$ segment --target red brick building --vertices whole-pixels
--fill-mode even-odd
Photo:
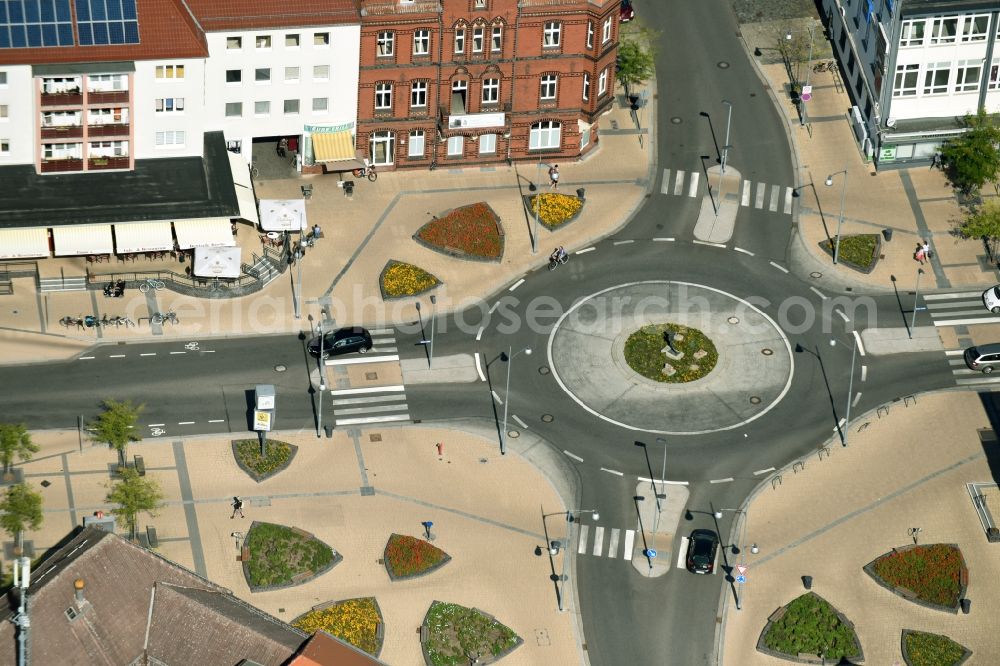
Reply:
[[[362,0],[357,145],[376,165],[397,168],[499,163],[527,159],[573,159],[591,150],[598,139],[598,119],[613,103],[620,0]]]

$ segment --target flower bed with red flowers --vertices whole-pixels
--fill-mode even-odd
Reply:
[[[410,536],[393,533],[390,537],[384,551],[384,563],[391,580],[396,580],[425,575],[445,565],[451,558],[447,553],[424,540]]]
[[[957,613],[959,600],[963,597],[968,584],[968,571],[959,547],[954,544],[930,544],[926,545],[912,545],[896,549],[879,557],[863,568],[877,582],[903,597],[929,607]]]
[[[490,261],[498,261],[502,258],[504,247],[504,236],[499,217],[486,202],[480,202],[451,210],[441,217],[437,217],[421,227],[413,237],[417,242],[431,249],[459,258]]]

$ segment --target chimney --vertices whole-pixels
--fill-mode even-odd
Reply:
[[[84,597],[83,592],[85,585],[84,579],[77,579],[74,581],[75,597],[76,603],[78,607],[82,607],[83,605],[87,603]]]

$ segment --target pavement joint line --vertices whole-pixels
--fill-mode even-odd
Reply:
[[[822,291],[817,288],[813,286],[809,286],[810,290],[817,294],[822,300],[827,300],[828,296],[822,292]]]
[[[370,242],[388,218],[396,206],[407,193],[406,191],[401,191],[396,194],[383,210],[381,214],[372,226],[368,234],[364,237],[342,268],[334,278],[323,294],[323,296],[328,298],[340,281],[352,267]]]
[[[674,242],[676,238],[670,237],[656,237],[652,239],[655,242]]]
[[[726,477],[728,478],[718,479],[713,479],[708,482],[711,484],[715,484],[726,483],[734,481],[734,477]]]
[[[595,246],[590,246],[577,251],[573,254],[579,255],[593,251],[597,249]]]
[[[780,265],[773,261],[770,261],[769,264],[788,275],[789,269],[786,268]]]
[[[895,499],[942,475],[946,474],[972,462],[985,458],[985,452],[978,452],[947,466],[941,468],[894,491],[829,523],[782,547],[770,554],[755,561],[755,566],[759,566],[824,534],[832,529]]]
[[[772,467],[754,471],[752,475],[757,476],[764,474],[774,471],[775,471],[776,468],[772,466]]]
[[[861,368],[861,381],[864,382],[867,380],[867,365],[862,365]]]
[[[621,240],[619,241],[614,241],[613,244],[615,246],[634,243],[636,241],[632,240]]]
[[[620,471],[616,470],[609,469],[601,466],[600,470],[606,472],[610,473],[617,476],[623,477],[624,473]]]
[[[755,253],[746,249],[734,246],[733,250],[750,256],[752,257],[755,256]]]
[[[583,458],[574,454],[567,450],[563,450],[563,453],[567,456],[577,461],[582,463],[584,460]]]
[[[842,311],[838,309],[835,309],[834,312],[835,312],[846,322],[844,323],[849,323],[850,321],[849,317]],[[824,299],[826,298],[824,295]]]
[[[185,501],[183,505],[186,524],[191,546],[193,564],[195,572],[207,579],[208,575],[202,541],[199,530],[197,513],[193,505]],[[190,478],[187,466],[183,440],[174,440],[172,444],[179,488],[182,501],[194,499]]]
[[[515,414],[512,414],[512,419],[516,422],[523,428],[528,429],[528,427],[526,423],[522,420]]]
[[[717,243],[695,239],[691,242],[694,244],[703,245],[725,249],[728,247],[722,243]]]
[[[479,352],[475,352],[474,356],[475,360],[476,369],[479,376],[480,380],[485,382],[486,378],[483,372],[481,365],[481,357]]]
[[[473,514],[463,510],[452,508],[400,494],[379,490],[378,494],[382,496],[423,506],[429,508],[447,512],[456,515],[475,521],[533,538],[544,540],[546,535],[534,532],[498,521]]]
[[[70,466],[68,462],[68,454],[64,453],[60,456],[62,462],[64,483],[66,488],[67,504],[72,530],[80,523],[79,522],[76,510],[71,477],[69,470]]]
[[[509,292],[513,292],[515,290],[525,282],[525,278],[521,278],[507,289]]]
[[[866,354],[862,340],[860,335],[857,330],[852,330],[856,343],[859,354],[860,354],[863,358]]]
[[[494,399],[499,405],[503,405],[503,401],[500,398],[496,391],[497,390],[491,390],[491,393]]]
[[[485,326],[481,326],[478,330],[475,339],[478,343],[481,339],[483,333],[485,329]]]
[[[362,487],[370,487],[360,441],[360,429],[353,428],[350,433],[352,439],[357,460],[362,484]]]
[[[859,402],[862,395],[862,392],[857,392],[857,393],[852,403],[852,406],[857,406],[858,402]]]

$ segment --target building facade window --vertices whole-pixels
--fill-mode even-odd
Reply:
[[[923,46],[925,35],[926,20],[920,19],[918,20],[908,20],[902,22],[901,29],[899,46],[902,48],[908,47]]]
[[[78,143],[54,143],[50,144],[43,144],[43,157],[46,159],[80,159],[82,156],[82,144]]]
[[[392,84],[385,82],[375,84],[375,109],[382,110],[387,110],[392,108]]]
[[[11,144],[9,139],[0,138],[0,155],[9,155],[10,151]]]
[[[529,135],[529,149],[531,150],[560,148],[561,142],[561,123],[554,121],[540,121],[532,124]]]
[[[484,35],[485,29],[480,26],[475,26],[473,30],[472,49],[473,53],[481,53],[484,49]]]
[[[980,79],[982,72],[982,60],[962,60],[957,63],[955,86],[955,92],[978,92]]]
[[[285,99],[283,103],[284,115],[297,115],[300,111],[300,99]]]
[[[602,45],[607,43],[611,40],[612,30],[612,25],[613,19],[609,18],[603,23],[602,30]]]
[[[590,85],[591,87],[590,74],[586,72],[583,73],[582,94],[582,98],[584,102],[589,101],[590,95]]]
[[[464,54],[465,50],[465,28],[458,28],[455,30],[454,41],[454,53],[459,54]]]
[[[599,73],[598,95],[599,97],[603,95],[607,92],[608,86],[608,69],[606,68]]]
[[[88,156],[97,158],[118,157],[123,157],[128,155],[128,142],[124,140],[116,141],[95,141],[89,142],[88,149]]]
[[[271,36],[267,35],[259,35],[255,37],[255,48],[259,50],[267,50],[271,48]]]
[[[987,38],[990,16],[987,14],[980,14],[976,15],[970,15],[965,17],[961,38],[961,42],[974,42],[985,41]]]
[[[53,111],[42,113],[42,127],[61,127],[76,126],[80,125],[80,114],[76,111]]]
[[[127,78],[123,75],[115,75],[105,74],[103,75],[92,75],[88,76],[88,89],[92,92],[117,91],[122,91],[127,89]]]
[[[595,33],[594,24],[592,21],[588,21],[587,26],[586,42],[586,46],[588,49],[593,48],[594,44],[594,35]]]
[[[284,80],[287,82],[295,82],[299,81],[300,73],[300,68],[297,66],[292,66],[284,68]]]
[[[120,107],[115,108],[105,108],[89,109],[87,122],[91,125],[96,125],[119,124],[128,122],[128,112],[126,108]]]
[[[411,92],[410,107],[427,107],[427,96],[428,84],[424,81],[416,81],[411,84]]]
[[[464,145],[464,136],[453,136],[448,138],[447,143],[447,155],[450,157],[458,157],[463,155]]]
[[[270,68],[255,68],[255,81],[258,83],[269,83],[271,79],[271,72]]]
[[[924,95],[945,94],[949,92],[949,86],[951,70],[951,62],[941,62],[939,63],[928,63],[925,70],[923,92]]]
[[[225,105],[225,117],[242,117],[242,102],[227,102]]]
[[[157,98],[155,101],[155,111],[158,113],[169,113],[182,112],[184,109],[184,98]]]
[[[300,45],[300,35],[296,33],[291,34],[285,34],[285,48],[298,48]]]
[[[488,78],[483,80],[482,87],[482,104],[497,104],[499,101],[499,94],[500,80],[496,78]]]
[[[541,75],[540,84],[540,100],[555,100],[557,95],[557,85],[558,77],[554,74]]]
[[[317,81],[325,81],[329,80],[330,69],[329,65],[317,65],[313,67],[313,79]]]
[[[232,69],[230,70],[226,70],[226,83],[240,83],[242,80],[242,71],[239,69]]]
[[[226,39],[226,46],[227,50],[238,50],[242,49],[242,37],[238,36],[228,36]]]
[[[414,32],[413,43],[413,55],[429,55],[430,51],[430,29],[418,29]]]
[[[486,154],[495,154],[496,152],[497,134],[484,134],[479,137],[479,154],[483,155]]]
[[[395,133],[388,131],[377,131],[372,133],[370,144],[370,159],[372,164],[385,166],[393,164],[394,160]]]
[[[989,79],[987,85],[988,90],[995,90],[1000,89],[1000,58],[994,58],[991,64]]]
[[[497,53],[502,51],[502,41],[503,27],[498,25],[492,27],[491,45],[491,52]]]
[[[545,22],[543,30],[543,48],[555,48],[560,46],[561,40],[561,24],[557,22]]]
[[[956,42],[959,18],[957,17],[939,17],[932,19],[931,44],[947,44]]]
[[[262,100],[264,101],[256,101],[254,108],[255,116],[261,117],[265,117],[270,115],[270,101]]]
[[[425,148],[425,132],[422,130],[414,130],[409,133],[408,152],[408,156],[416,158],[424,156]]]
[[[908,64],[906,65],[898,65],[896,69],[894,81],[893,97],[917,96],[919,73],[919,64]]]
[[[184,146],[185,140],[185,131],[173,130],[175,131],[161,131],[155,133],[155,145],[158,147],[167,147],[171,146],[176,147],[180,147]]]
[[[3,103],[0,107],[0,120],[5,121],[9,119],[9,106]]]
[[[0,71],[0,87],[6,87],[8,84],[8,77],[6,71]]]
[[[394,33],[388,31],[378,32],[377,39],[377,56],[382,57],[392,56],[394,53],[394,44],[395,38]]]
[[[328,111],[328,98],[312,98],[312,111],[315,113],[324,113]]]
[[[313,34],[313,45],[316,47],[325,47],[329,46],[330,40],[330,32],[318,32]]]
[[[161,65],[155,67],[155,77],[157,80],[184,79],[184,65]]]

